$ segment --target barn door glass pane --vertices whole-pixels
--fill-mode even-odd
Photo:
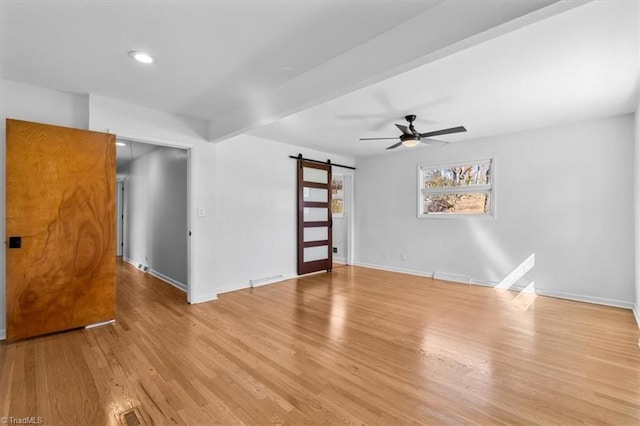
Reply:
[[[315,247],[310,247],[304,248],[304,262],[307,262],[328,259],[329,253],[328,246],[319,246]]]
[[[306,182],[311,182],[324,184],[328,184],[328,172],[325,170],[308,167],[303,167],[303,180]]]
[[[303,192],[304,202],[328,202],[328,190],[326,189],[316,188],[304,187]]]
[[[304,228],[304,242],[319,241],[323,241],[328,239],[328,227],[313,227],[311,228]]]
[[[328,219],[328,208],[323,208],[305,207],[303,211],[304,215],[304,222],[327,221]]]

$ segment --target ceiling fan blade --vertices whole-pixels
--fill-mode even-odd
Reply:
[[[392,137],[388,138],[361,138],[358,140],[396,140],[399,138],[397,137]]]
[[[427,146],[440,146],[451,143],[449,142],[435,139],[427,138],[423,138],[419,141]]]
[[[442,135],[456,133],[462,132],[466,132],[467,131],[465,127],[463,126],[459,126],[457,127],[429,132],[423,133],[419,135],[422,137],[426,137]]]
[[[406,126],[398,124],[395,124],[395,125],[403,134],[407,135],[411,135],[413,134],[410,129]]]
[[[401,143],[403,142],[399,142],[386,148],[387,150],[394,149],[403,144]]]

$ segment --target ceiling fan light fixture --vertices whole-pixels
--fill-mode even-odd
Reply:
[[[156,62],[156,59],[154,57],[147,53],[139,51],[130,51],[129,54],[130,57],[138,62],[145,64],[151,64]]]
[[[402,140],[402,144],[407,147],[414,147],[418,145],[420,141],[419,139],[414,137],[415,138],[409,138]]]

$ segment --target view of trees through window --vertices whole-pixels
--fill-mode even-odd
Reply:
[[[491,212],[491,160],[460,165],[439,167],[427,167],[421,168],[422,194],[423,200],[421,212],[423,215],[430,214],[487,214]]]
[[[332,213],[333,217],[342,217],[344,213],[344,205],[343,201],[344,191],[344,175],[333,174],[332,177],[332,185],[331,189],[332,203]]]

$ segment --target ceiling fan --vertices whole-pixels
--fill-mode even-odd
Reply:
[[[397,143],[386,148],[387,150],[396,148],[401,145],[409,147],[413,147],[421,143],[428,143],[435,140],[425,139],[432,136],[436,136],[462,132],[466,132],[466,127],[461,126],[424,133],[420,133],[414,129],[413,123],[416,119],[416,115],[407,115],[405,118],[409,124],[409,126],[394,124],[402,133],[399,137],[400,141]],[[398,139],[398,137],[392,138],[360,138],[360,140],[381,140]]]

